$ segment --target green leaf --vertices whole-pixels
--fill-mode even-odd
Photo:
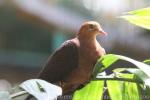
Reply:
[[[114,55],[113,54],[109,54],[107,55],[106,55],[102,57],[102,61],[101,61],[105,68],[103,69],[101,70],[103,70],[111,65],[119,59],[120,58],[114,57]]]
[[[79,90],[76,91],[73,96],[73,100],[101,100],[102,98],[104,83],[104,81],[99,81],[101,80],[97,81],[92,81],[83,88]]]
[[[128,68],[117,68],[112,71],[114,72],[122,72],[126,70]]]
[[[119,55],[112,54],[109,54],[105,55],[99,59],[94,68],[93,74],[94,78],[98,75],[97,74],[102,72],[103,71],[118,60],[120,59],[123,60],[127,61],[133,64],[137,67],[139,68],[150,77],[150,69],[149,71],[150,67],[150,66],[141,62],[135,60],[128,57],[123,56]]]
[[[118,60],[119,59],[112,54],[108,54],[106,55],[105,55],[99,59],[98,60],[94,67],[93,74],[94,78],[96,78],[97,74],[97,73],[101,73],[103,71]]]
[[[145,63],[149,65],[150,65],[150,59],[147,59],[143,61]]]
[[[141,62],[135,60],[128,57],[123,56],[119,55],[112,54],[108,54],[106,55],[105,55],[101,58],[98,61],[95,66],[93,73],[96,82],[97,81],[102,81],[102,82],[107,80],[108,90],[109,88],[109,93],[112,99],[113,100],[140,100],[141,98],[141,96],[138,89],[139,89],[139,84],[141,84],[143,82],[146,86],[146,87],[145,91],[149,91],[150,81],[150,70],[149,72],[150,66]],[[104,75],[100,74],[99,76],[99,73],[102,73],[107,68],[108,68],[119,59],[122,60],[127,61],[135,65],[138,68],[126,68],[114,70],[115,73],[111,75]],[[95,91],[96,94],[97,93],[102,93],[102,91],[99,92],[95,90],[94,92],[93,92],[92,87],[85,86],[84,88],[75,92],[74,96],[74,100],[89,100],[95,97],[96,96],[92,96]],[[127,71],[131,73],[121,73],[123,71]],[[88,92],[90,91],[93,93],[90,93]],[[96,100],[97,96],[94,100]],[[100,88],[104,87],[102,86],[103,87],[98,87]],[[134,77],[137,76],[136,78]],[[126,81],[121,81],[124,80]],[[94,85],[93,88],[95,87]],[[117,92],[114,91],[116,90]],[[112,93],[115,92],[114,94]],[[93,94],[91,95],[89,94]],[[118,96],[119,94],[119,98]],[[129,82],[126,82],[127,81]],[[116,83],[113,83],[114,82]],[[148,92],[147,93],[148,95]]]
[[[141,96],[139,92],[139,89],[137,83],[125,82],[125,99],[127,95],[128,97],[126,98],[130,98],[127,100],[142,100],[140,98]]]
[[[149,100],[150,98],[149,99],[150,89],[150,79],[144,72],[139,69],[128,68],[127,71],[128,71],[136,75],[138,77],[136,79],[138,80],[139,79],[144,83],[140,85],[143,87],[141,87],[142,89],[143,91],[144,89],[143,93],[144,97],[143,95],[142,98],[145,99]]]
[[[37,79],[31,79],[29,80],[28,80],[22,83],[20,86],[22,88],[30,94],[32,95],[39,100],[52,100],[57,98],[57,96],[62,95],[62,89],[58,86],[54,85],[43,80]]]
[[[150,7],[146,8],[141,9],[128,12],[128,14],[130,14],[142,16],[150,16]]]
[[[142,70],[134,68],[129,68],[125,70],[133,74],[144,83],[145,83],[146,80],[150,78],[142,71]]]
[[[137,68],[117,68],[112,71],[115,73],[120,73],[121,74],[121,78],[123,74],[123,78],[127,77],[125,76],[128,75],[127,72],[131,73],[129,74],[132,79],[134,79],[136,81],[141,83],[142,81],[144,84],[144,80],[148,78],[149,78],[144,72]],[[122,71],[126,71],[126,74],[120,72],[124,72]],[[128,77],[130,76],[126,76]],[[132,75],[130,75],[130,74],[131,74]]]
[[[122,73],[117,73],[116,77],[121,78],[132,79],[133,81],[134,77],[134,74]]]
[[[109,54],[105,55],[98,60],[94,68],[93,75],[95,79],[98,73],[100,73],[105,70],[105,69],[110,67],[110,65],[111,65],[116,62],[116,61],[120,59],[123,60],[127,61],[133,64],[140,69],[146,74],[150,77],[150,66],[146,64],[135,60],[128,57],[123,56],[119,55],[112,54]]]
[[[145,8],[141,9],[128,12],[128,14],[131,14],[129,15],[125,15],[120,17],[126,20],[135,25],[148,29],[150,29],[150,6],[149,8]]]
[[[142,87],[142,90],[143,95],[141,97],[145,100],[149,100],[150,98],[149,96],[150,92],[150,79],[142,70],[135,68],[123,68],[122,71],[126,71],[125,70],[135,75],[137,77],[133,78],[137,81],[139,81],[139,83],[144,83],[139,85],[140,86],[142,86],[140,89],[140,91]],[[119,69],[118,69],[114,71],[119,71]]]
[[[122,93],[123,89],[123,86],[122,86],[124,82],[122,81],[107,81],[107,86],[110,97],[112,100],[122,100],[124,94]]]
[[[136,83],[127,82],[121,81],[107,81],[107,85],[109,94],[111,98],[111,100],[140,100],[139,91]]]
[[[139,26],[143,28],[150,29],[150,17],[146,16],[142,16],[130,15],[127,15],[120,17],[123,18],[133,24]]]
[[[128,57],[123,56],[119,55],[115,55],[116,57],[122,60],[128,61],[129,62],[133,64],[140,69],[149,77],[150,77],[150,66],[146,64],[135,60]]]

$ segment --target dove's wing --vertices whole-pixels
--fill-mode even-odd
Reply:
[[[43,79],[52,83],[55,83],[62,80],[66,80],[65,79],[73,69],[75,69],[78,65],[78,49],[76,45],[76,44],[69,40],[65,42],[64,42],[60,48],[54,52],[54,53],[48,60],[41,73],[40,72],[39,78]]]

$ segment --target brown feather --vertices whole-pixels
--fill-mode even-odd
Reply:
[[[60,81],[65,81],[65,79],[69,74],[74,69],[78,66],[78,52],[76,44],[69,40],[65,42],[64,42],[60,48],[54,52],[50,58],[49,58],[47,62],[43,68],[44,68],[39,75],[39,78],[43,79],[52,83],[56,83]]]

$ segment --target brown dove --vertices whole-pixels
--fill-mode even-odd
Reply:
[[[38,78],[48,81],[48,82],[56,84],[62,87],[63,93],[64,94],[70,94],[74,92],[77,89],[85,84],[90,80],[94,65],[98,61],[96,60],[105,54],[105,50],[101,46],[96,39],[97,34],[98,35],[102,35],[102,34],[106,35],[107,33],[103,31],[99,23],[94,21],[87,21],[89,22],[84,22],[76,35],[76,37],[72,39],[66,41],[62,44],[60,48],[59,48],[51,55],[47,61],[47,62],[40,73]]]

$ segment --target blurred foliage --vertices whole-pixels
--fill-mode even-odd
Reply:
[[[131,14],[129,15],[125,15],[120,17],[125,19],[126,19],[126,20],[135,25],[148,29],[150,29],[150,6],[149,8],[145,8],[141,9],[128,12],[128,14]]]
[[[59,0],[59,5],[64,7],[65,8],[69,8],[69,10],[74,12],[75,13],[80,16],[83,15],[84,17],[88,17],[86,18],[88,19],[92,17],[91,15],[91,12],[89,10],[85,9],[85,8],[82,3],[82,0],[61,0],[60,2]]]
[[[43,27],[38,26],[33,23],[31,23],[20,18],[16,12],[14,10],[8,9],[2,8],[4,9],[0,9],[0,21],[1,19],[0,28],[0,37],[3,37],[0,40],[0,48],[6,50],[19,50],[35,52],[49,52],[51,49],[51,31],[41,28]]]

